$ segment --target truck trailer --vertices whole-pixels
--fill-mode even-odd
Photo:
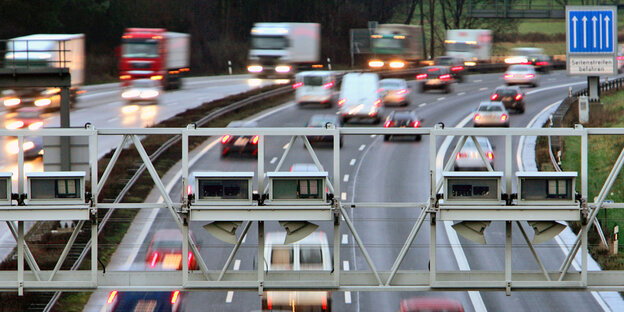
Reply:
[[[456,57],[463,59],[466,66],[473,66],[478,63],[489,62],[492,40],[492,35],[490,30],[484,29],[448,29],[445,41],[446,55]]]
[[[423,58],[423,51],[422,47],[423,41],[422,34],[422,30],[420,26],[399,24],[380,24],[371,36],[371,51],[373,55],[368,64],[370,68],[377,69],[400,69],[411,66],[417,65]]]
[[[34,34],[7,40],[6,52],[4,58],[4,67],[9,68],[69,68],[71,76],[70,103],[74,101],[84,82],[85,66],[85,34]],[[25,106],[35,106],[44,109],[55,109],[60,107],[60,88],[52,86],[46,88],[36,87],[2,90],[2,102],[6,109],[13,111]]]
[[[269,77],[293,77],[298,71],[323,66],[319,64],[320,58],[320,24],[316,23],[255,23],[251,31],[251,37],[250,48],[248,58],[248,71],[260,78]]]
[[[127,86],[130,80],[141,79],[149,79],[161,81],[163,89],[180,89],[182,85],[181,77],[190,70],[190,35],[185,33],[169,32],[164,29],[158,28],[127,28],[122,37],[122,45],[119,63],[119,76],[123,86]]]

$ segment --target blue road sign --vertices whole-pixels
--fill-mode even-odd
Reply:
[[[615,40],[617,33],[614,34],[614,10],[602,9],[604,10],[580,10],[569,10],[567,13],[568,25],[568,29],[567,33],[569,42],[568,49],[568,53],[614,53],[615,49]]]

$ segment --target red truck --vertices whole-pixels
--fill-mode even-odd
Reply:
[[[129,85],[129,81],[136,79],[149,79],[162,81],[162,87],[165,89],[178,89],[182,87],[181,75],[189,71],[190,55],[190,35],[182,33],[168,32],[164,29],[158,28],[127,28],[122,37],[122,44],[119,65],[119,72],[123,87]]]

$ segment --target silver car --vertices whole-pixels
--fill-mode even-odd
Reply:
[[[531,85],[529,86],[537,87],[539,78],[533,66],[531,65],[511,65],[504,74],[503,77],[507,85],[520,84]]]
[[[408,106],[411,93],[411,88],[409,87],[404,79],[392,78],[390,79],[384,79],[380,81],[380,86],[382,90],[383,97],[383,101],[385,106],[395,105],[404,106]]]
[[[468,136],[464,145],[455,157],[454,171],[465,170],[488,170],[484,163],[473,140]],[[487,137],[476,137],[478,143],[484,153],[487,160],[494,169],[494,157],[492,145]]]
[[[474,127],[490,126],[499,127],[509,127],[509,112],[505,108],[503,102],[490,102],[486,101],[481,103],[475,112],[473,119]]]

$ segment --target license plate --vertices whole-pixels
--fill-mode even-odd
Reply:
[[[513,99],[510,97],[503,97],[502,100],[505,101],[510,101]]]
[[[235,141],[234,145],[239,146],[243,146],[247,144],[249,140],[250,139],[246,138],[242,137],[244,138],[239,138]]]
[[[163,268],[166,269],[170,269],[177,270],[180,265],[182,257],[180,254],[166,254],[163,261]]]

